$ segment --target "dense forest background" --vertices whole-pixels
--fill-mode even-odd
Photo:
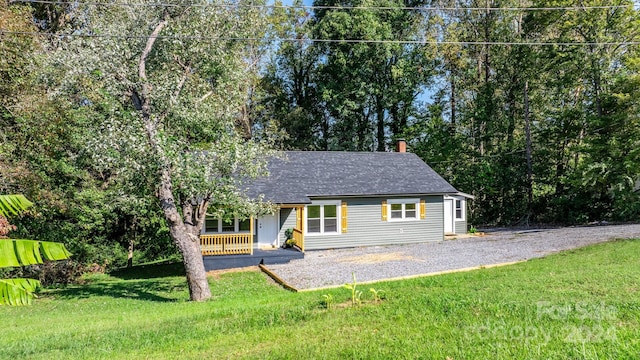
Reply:
[[[258,7],[269,24],[246,43],[246,63],[257,68],[253,80],[245,84],[248,101],[237,113],[237,129],[245,138],[266,140],[278,149],[365,151],[392,151],[397,138],[407,139],[409,150],[417,154],[458,189],[476,196],[471,205],[471,221],[475,226],[551,224],[583,224],[595,221],[637,221],[640,214],[640,8],[632,1],[571,0],[401,1],[393,0],[355,1],[316,0],[312,6],[266,6],[255,1],[241,4]],[[96,166],[88,145],[96,135],[96,117],[112,112],[109,101],[98,102],[82,96],[52,96],[56,83],[56,69],[47,59],[59,42],[83,29],[83,18],[74,2],[47,2],[11,3],[1,0],[0,9],[0,193],[23,193],[37,204],[37,210],[21,220],[19,235],[64,242],[80,262],[122,266],[132,255],[134,263],[171,256],[176,253],[153,195],[133,192],[113,173]],[[143,0],[136,6],[149,6]],[[242,42],[249,39],[223,39]]]

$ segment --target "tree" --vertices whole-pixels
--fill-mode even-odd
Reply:
[[[289,41],[279,44],[272,59],[266,66],[260,85],[260,103],[262,110],[257,116],[257,120],[263,127],[272,122],[277,123],[286,134],[286,138],[281,139],[281,147],[288,148],[310,150],[318,149],[327,150],[329,133],[328,117],[323,113],[321,100],[318,93],[318,75],[319,55],[317,49],[306,40],[310,37],[310,15],[305,11],[298,8],[287,8],[273,17],[275,36],[279,38],[294,38],[300,41]],[[300,6],[300,0],[295,3]]]
[[[0,268],[42,264],[44,259],[50,261],[67,259],[71,255],[62,243],[19,239],[5,239],[1,238],[13,227],[5,220],[9,216],[16,215],[34,205],[22,195],[0,195]],[[11,279],[0,279],[0,305],[29,305],[34,297],[34,293],[40,285],[39,280],[22,278],[15,278]]]
[[[247,217],[261,206],[257,201],[249,200],[243,191],[243,182],[264,172],[268,154],[263,145],[243,138],[236,129],[236,122],[247,97],[245,80],[251,78],[253,69],[246,65],[245,51],[250,43],[239,39],[256,38],[250,29],[259,29],[262,19],[259,10],[240,1],[233,6],[221,1],[201,1],[158,6],[117,2],[107,5],[81,4],[67,16],[71,19],[82,19],[82,27],[63,30],[70,36],[52,38],[49,74],[60,79],[50,95],[74,99],[72,106],[97,125],[91,131],[94,139],[85,139],[95,161],[95,170],[117,179],[127,179],[128,190],[142,196],[155,196],[168,226],[171,237],[183,257],[191,299],[196,301],[205,300],[211,296],[200,249],[199,234],[206,215],[229,217]]]
[[[433,72],[433,62],[425,48],[421,45],[393,43],[397,40],[415,40],[420,38],[420,33],[427,31],[419,27],[428,24],[419,13],[401,9],[405,2],[390,0],[385,2],[318,0],[313,5],[335,7],[319,9],[314,16],[313,31],[315,39],[348,40],[344,42],[319,42],[313,45],[319,49],[319,58],[323,60],[319,68],[319,92],[327,113],[332,117],[335,136],[331,148],[362,151],[369,150],[386,151],[389,138],[397,137],[408,124],[409,119],[414,115],[415,102],[423,87],[430,82]],[[366,9],[374,4],[385,9]],[[364,40],[365,42],[347,42],[350,40]],[[417,6],[421,1],[409,2]],[[381,41],[377,43],[367,43],[366,41]]]

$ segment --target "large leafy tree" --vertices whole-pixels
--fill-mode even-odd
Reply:
[[[492,224],[526,224],[532,221],[571,223],[607,219],[633,219],[638,207],[633,205],[638,194],[632,191],[639,172],[633,160],[638,154],[632,150],[637,131],[634,82],[637,71],[633,64],[637,54],[637,33],[638,12],[627,0],[613,4],[596,0],[583,2],[577,7],[573,1],[442,1],[436,2],[457,10],[442,11],[437,23],[444,41],[452,42],[438,47],[439,70],[443,85],[433,88],[436,95],[420,121],[425,123],[422,127],[412,126],[407,133],[414,149],[458,187],[474,193],[474,221]],[[452,130],[448,137],[444,130],[447,122]],[[514,9],[524,6],[538,9]]]
[[[62,243],[20,239],[3,239],[7,232],[13,228],[7,221],[7,217],[16,215],[34,205],[22,195],[0,195],[0,268],[7,267],[13,267],[40,264],[45,260],[49,261],[66,259],[71,255]],[[12,278],[10,279],[0,279],[0,305],[26,305],[31,303],[35,292],[40,285],[39,280],[24,278]]]
[[[332,147],[337,149],[386,151],[389,137],[394,137],[400,134],[414,114],[416,101],[424,86],[428,84],[433,74],[433,63],[428,48],[419,45],[395,43],[396,40],[418,40],[428,30],[429,22],[424,20],[422,14],[400,8],[407,3],[411,6],[420,6],[420,1],[401,2],[397,1],[348,1],[318,0],[313,3],[318,6],[331,6],[336,8],[320,8],[314,16],[313,33],[316,38],[334,40],[316,43],[322,63],[319,67],[319,92],[327,112],[332,118],[335,131]]]
[[[290,7],[274,13],[272,20],[275,36],[287,39],[300,39],[296,41],[286,41],[280,43],[264,70],[260,85],[260,94],[258,100],[261,106],[261,111],[256,114],[256,119],[260,126],[265,127],[271,122],[277,123],[287,136],[280,140],[280,147],[310,150],[319,149],[328,150],[329,126],[328,116],[324,113],[318,87],[318,67],[320,63],[318,50],[307,40],[311,35],[310,14],[298,7]],[[301,6],[301,1],[296,1],[297,6]]]
[[[81,4],[67,15],[77,26],[65,30],[70,36],[53,38],[48,73],[57,83],[50,95],[73,99],[71,106],[90,120],[93,138],[86,141],[95,162],[94,168],[104,176],[126,181],[128,190],[140,196],[155,196],[168,226],[170,235],[183,257],[191,300],[205,300],[211,296],[200,250],[199,233],[207,214],[222,216],[248,216],[259,205],[249,200],[242,191],[242,181],[256,176],[264,170],[265,149],[259,144],[245,140],[236,130],[237,121],[247,96],[245,83],[251,80],[254,69],[247,64],[248,39],[258,36],[252,30],[260,28],[261,16],[258,9],[246,5],[256,3],[240,1],[232,5],[221,1],[183,2],[177,1],[158,6],[143,2],[111,2],[107,4]]]
[[[404,5],[419,6],[421,1],[402,2],[398,1],[348,1],[318,0],[313,14],[292,10],[287,13],[281,36],[300,40],[281,44],[263,79],[263,90],[268,94],[262,97],[266,109],[265,118],[269,115],[276,117],[289,134],[286,146],[304,149],[347,150],[386,150],[391,139],[400,135],[415,115],[419,96],[432,77],[434,64],[430,55],[433,51],[418,44],[397,44],[397,40],[419,40],[430,24],[420,12],[403,10]]]

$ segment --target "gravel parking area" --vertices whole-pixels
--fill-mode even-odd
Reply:
[[[403,245],[354,248],[316,251],[306,251],[304,259],[293,261],[287,264],[269,265],[269,269],[290,285],[300,290],[305,289],[339,286],[352,281],[351,274],[355,272],[358,282],[367,282],[426,274],[489,265],[520,261],[540,257],[560,251],[620,238],[640,238],[640,223],[630,225],[617,225],[528,230],[488,230],[484,236],[476,236],[430,243]]]

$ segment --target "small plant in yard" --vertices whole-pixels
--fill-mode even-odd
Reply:
[[[370,288],[369,290],[372,295],[373,299],[374,302],[377,303],[384,299],[384,291],[382,290],[377,290],[374,288]]]
[[[344,285],[344,287],[350,290],[351,292],[352,305],[360,305],[362,301],[361,302],[362,291],[357,290],[357,284],[355,274],[356,273],[352,272],[353,283],[349,283]]]
[[[322,294],[323,301],[323,305],[328,309],[333,309],[335,305],[335,299],[333,295],[331,294],[324,294],[323,296]]]
[[[471,225],[469,230],[468,233],[471,234],[475,234],[477,233],[477,229],[472,225]]]

